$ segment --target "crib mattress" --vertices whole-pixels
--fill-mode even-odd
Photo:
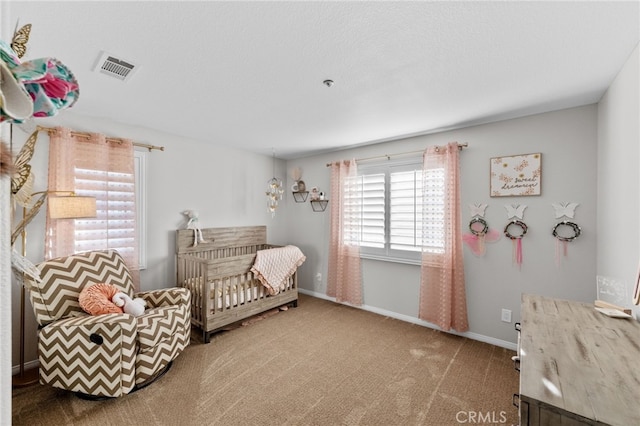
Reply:
[[[247,302],[255,301],[266,297],[270,297],[266,288],[262,285],[256,285],[247,287],[246,285],[229,285],[221,286],[214,280],[210,280],[209,298],[215,299],[214,310],[223,308],[227,309],[241,305]],[[193,289],[197,289],[199,295],[204,293],[202,288],[203,278],[199,277],[186,280],[186,286]],[[284,290],[291,288],[291,280],[287,280]]]

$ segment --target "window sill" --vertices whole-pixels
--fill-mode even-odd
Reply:
[[[381,261],[397,263],[404,264],[420,266],[422,261],[419,259],[412,259],[393,257],[377,255],[361,253],[359,258],[363,259]]]

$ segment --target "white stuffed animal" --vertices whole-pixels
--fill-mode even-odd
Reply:
[[[199,215],[197,211],[191,210],[186,210],[182,213],[189,218],[186,229],[192,229],[194,232],[194,242],[192,247],[197,247],[198,243],[204,243],[208,242],[204,240],[202,232],[199,226]]]
[[[136,298],[132,299],[126,294],[121,292],[117,292],[112,298],[112,302],[117,306],[123,308],[124,312],[131,315],[135,316],[139,316],[143,314],[145,310],[146,305],[146,301],[141,298]]]

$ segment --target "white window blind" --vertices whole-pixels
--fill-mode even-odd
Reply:
[[[123,256],[135,254],[135,237],[137,232],[138,265],[140,269],[146,269],[146,152],[134,151],[134,174],[77,168],[74,169],[76,194],[82,196],[91,196],[96,198],[97,218],[74,219],[74,249],[75,253],[98,249],[110,248],[117,249]]]
[[[345,240],[352,244],[367,247],[384,248],[385,242],[385,175],[378,173],[361,175],[346,183],[347,186],[353,185],[352,190],[346,189],[345,194]]]
[[[422,172],[419,170],[411,170],[409,171],[390,173],[390,204],[389,211],[390,231],[389,235],[390,249],[398,250],[421,251],[422,213]]]
[[[357,181],[358,190],[351,196],[349,206],[358,206],[357,220],[345,225],[345,233],[350,243],[360,245],[362,257],[410,263],[419,263],[424,240],[424,246],[427,251],[440,252],[444,246],[443,236],[444,194],[444,171],[440,169],[432,169],[423,173],[421,158],[397,161],[388,161],[383,164],[360,166]]]
[[[136,214],[135,203],[136,199],[134,174],[75,168],[75,186],[77,195],[96,197],[97,217],[89,219],[75,219],[75,252],[108,248],[117,249],[123,256],[135,253],[136,221]]]

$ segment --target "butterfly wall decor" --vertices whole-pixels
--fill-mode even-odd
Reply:
[[[10,45],[20,59],[26,54],[27,48],[27,44],[29,40],[30,33],[32,25],[31,24],[27,24],[18,29],[15,31]]]
[[[474,217],[478,216],[480,217],[484,217],[486,208],[487,208],[487,204],[482,204],[476,203],[474,204],[469,204],[469,208],[471,213],[471,216]]]
[[[552,203],[552,205],[555,210],[555,217],[560,218],[564,216],[573,219],[575,214],[575,210],[579,204],[571,202],[561,202],[557,203]]]
[[[525,210],[527,206],[526,205],[512,204],[508,204],[510,205],[505,205],[505,209],[507,210],[507,215],[509,219],[514,218],[523,219],[524,211]]]
[[[31,134],[19,152],[14,162],[14,172],[11,181],[11,193],[17,203],[21,205],[26,205],[30,199],[32,191],[33,176],[31,173],[31,167],[29,163],[33,156],[38,135],[39,132],[37,130]]]

